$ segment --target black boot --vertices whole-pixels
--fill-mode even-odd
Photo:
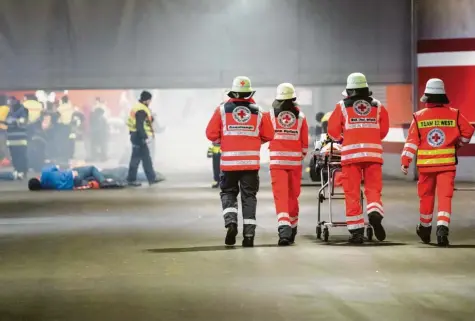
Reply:
[[[287,238],[279,238],[278,245],[279,246],[288,246],[292,244],[291,240]]]
[[[431,239],[431,230],[432,230],[431,226],[425,227],[420,224],[418,224],[416,230],[417,235],[418,235],[423,243],[428,244],[430,243]]]
[[[373,228],[375,236],[379,241],[384,241],[386,237],[386,233],[383,226],[382,225],[382,221],[383,217],[380,213],[376,212],[372,212],[368,214],[369,223]]]
[[[293,227],[295,228],[292,228],[292,232],[290,240],[292,244],[295,243],[295,238],[297,234],[297,227]]]
[[[281,246],[287,246],[291,244],[291,240],[292,230],[290,226],[291,225],[281,225],[283,226],[279,226],[278,231],[279,238],[278,245]]]
[[[348,241],[352,244],[363,244],[364,242],[364,228],[357,228],[359,229],[352,230],[350,231],[351,235]]]
[[[143,185],[139,182],[135,181],[131,182],[127,182],[127,185],[133,187],[139,187]]]
[[[226,226],[227,230],[227,232],[225,240],[225,244],[229,246],[231,246],[235,245],[236,241],[236,237],[238,233],[237,223],[231,223]]]
[[[436,230],[437,240],[437,245],[441,247],[448,247],[449,245],[448,234],[449,236],[449,228],[445,226],[437,226],[437,232]]]
[[[254,247],[254,237],[244,237],[243,241],[242,242],[242,247]]]

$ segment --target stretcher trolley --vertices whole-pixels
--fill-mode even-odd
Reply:
[[[336,191],[335,186],[336,173],[341,173],[341,145],[332,141],[314,153],[316,168],[321,170],[321,187],[318,192],[318,205],[316,233],[318,239],[323,239],[324,242],[328,242],[331,227],[346,227],[347,225],[346,221],[335,221],[333,217],[332,204],[334,200],[344,200],[345,198],[344,193]],[[372,241],[374,233],[373,229],[369,223],[365,222],[366,230],[366,236],[368,241]],[[328,202],[328,220],[322,220],[322,204],[326,199]],[[362,214],[364,209],[363,204],[364,199],[363,195],[363,191],[361,191],[361,198]]]

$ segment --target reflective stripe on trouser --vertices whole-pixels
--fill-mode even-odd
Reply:
[[[376,202],[371,203],[367,204],[366,209],[366,213],[370,214],[368,213],[376,212],[384,216],[384,212],[383,207],[380,203]]]
[[[6,145],[9,146],[26,146],[27,144],[27,140],[25,139],[21,140],[7,140]]]
[[[299,206],[298,199],[301,189],[300,182],[301,184],[301,170],[277,169],[271,169],[271,174],[272,188],[278,221],[278,226],[279,236],[283,238],[290,238],[292,233],[291,227],[297,227],[298,222]]]
[[[435,194],[437,189],[438,209],[437,224],[447,226],[450,222],[450,217],[453,193],[455,175],[455,171],[445,171],[443,172],[419,173],[418,188],[418,195],[420,199],[420,222],[422,226],[430,226],[432,221],[433,211],[434,213]]]
[[[345,196],[346,213],[348,230],[352,230],[360,228],[364,228],[364,219],[361,206],[361,187],[362,173],[364,178],[364,185],[365,195],[368,205],[366,209],[368,213],[375,212],[383,214],[381,197],[382,185],[382,166],[378,163],[371,163],[359,163],[344,165],[342,167],[342,179]]]
[[[243,236],[252,237],[255,235],[256,221],[256,211],[257,201],[256,197],[259,187],[259,178],[257,169],[250,171],[224,171],[220,177],[221,197],[225,227],[232,223],[238,224],[238,204],[237,197],[240,192],[241,194],[243,221]]]

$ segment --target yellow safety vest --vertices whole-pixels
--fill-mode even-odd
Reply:
[[[332,113],[333,112],[328,112],[322,117],[321,121],[322,123],[326,121],[327,123],[329,119]]]
[[[137,131],[136,124],[136,113],[140,111],[144,111],[147,115],[147,118],[144,123],[144,129],[148,137],[150,137],[154,136],[153,130],[151,124],[152,126],[152,116],[149,108],[145,105],[141,103],[137,103],[130,111],[127,123],[130,132],[135,132]]]
[[[22,104],[28,109],[29,113],[29,123],[35,123],[40,117],[43,110],[43,105],[39,102],[35,100],[27,100]]]
[[[6,130],[8,127],[6,123],[5,122],[7,118],[9,111],[9,106],[3,105],[5,106],[0,106],[0,130]]]
[[[72,118],[72,116],[75,111],[74,107],[69,103],[65,103],[67,104],[62,104],[58,107],[58,111],[60,115],[59,120],[58,118],[58,123],[65,125],[70,125]]]
[[[221,153],[221,147],[219,146],[211,146],[211,150],[213,154],[216,154]]]

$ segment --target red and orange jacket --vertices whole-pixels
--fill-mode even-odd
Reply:
[[[270,157],[270,169],[296,169],[301,170],[302,160],[306,155],[308,151],[308,126],[304,113],[297,107],[293,110],[284,110],[271,108],[269,114],[275,133],[274,139],[269,143]]]
[[[428,172],[451,171],[455,170],[457,163],[456,150],[465,144],[469,143],[474,132],[474,128],[470,124],[466,118],[457,109],[442,105],[426,104],[427,107],[413,114],[413,118],[401,157],[401,164],[408,168],[417,152],[417,160],[416,164],[420,172]]]
[[[268,113],[265,113],[262,108],[256,105],[253,99],[231,99],[217,107],[206,129],[206,136],[212,143],[221,143],[221,171],[228,171],[257,170],[260,168],[260,154],[261,144],[265,143],[272,140],[274,136],[274,130]]]
[[[341,165],[364,162],[383,163],[382,152],[383,154],[382,141],[386,136],[389,130],[389,118],[386,108],[377,100],[371,97],[359,98],[361,97],[348,97],[338,103],[328,122],[328,135],[335,140],[339,140],[344,137],[341,154]]]

